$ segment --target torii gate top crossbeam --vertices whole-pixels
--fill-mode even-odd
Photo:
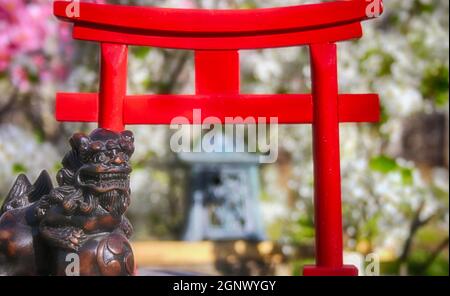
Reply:
[[[54,13],[60,19],[74,23],[73,35],[75,39],[145,46],[181,49],[227,50],[234,49],[252,49],[295,46],[308,44],[340,41],[362,37],[362,31],[360,22],[371,18],[367,13],[367,8],[370,3],[365,0],[352,0],[276,8],[239,10],[172,9],[152,7],[145,7],[84,3],[80,3],[80,16],[68,17],[66,10],[68,1],[54,1]],[[382,1],[376,0],[379,4],[378,11],[382,12]]]

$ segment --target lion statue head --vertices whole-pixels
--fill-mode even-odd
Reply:
[[[97,129],[88,135],[81,133],[74,134],[70,140],[71,150],[65,156],[62,162],[63,168],[57,173],[57,180],[60,188],[67,188],[68,191],[75,189],[74,194],[81,191],[84,197],[80,207],[85,212],[89,212],[94,210],[99,205],[108,211],[119,216],[123,214],[129,206],[130,198],[130,174],[132,170],[129,161],[134,151],[134,138],[131,131],[116,132],[104,129]],[[67,195],[67,192],[62,195]]]

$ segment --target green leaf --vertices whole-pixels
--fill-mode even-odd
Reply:
[[[26,166],[20,163],[14,163],[12,167],[14,174],[24,173],[28,171],[27,170]]]
[[[134,47],[132,51],[135,57],[139,59],[143,59],[148,55],[151,50],[151,48],[145,47]]]
[[[384,53],[382,57],[383,58],[382,60],[378,74],[380,76],[386,76],[391,74],[392,65],[395,63],[395,60],[390,54]]]
[[[58,171],[62,169],[63,167],[62,163],[58,162],[53,166],[53,169],[54,171]]]
[[[388,111],[384,105],[382,105],[381,108],[381,119],[379,123],[378,123],[380,126],[388,122],[390,118]]]
[[[369,165],[370,168],[374,171],[380,172],[384,174],[386,174],[394,171],[398,169],[398,166],[395,160],[386,156],[382,155],[371,159]]]
[[[378,212],[377,214],[373,215],[375,216],[369,218],[362,228],[362,236],[358,239],[366,239],[370,241],[372,241],[379,233],[379,223],[381,216]]]
[[[406,185],[412,185],[413,183],[413,173],[411,169],[407,168],[401,168],[401,172],[402,180],[405,186]]]
[[[449,100],[449,93],[447,92],[441,92],[440,94],[436,95],[435,101],[437,106],[440,107],[445,107],[447,104]]]
[[[360,71],[364,73],[366,73],[369,71],[373,71],[373,69],[369,69],[365,66],[367,66],[367,61],[374,56],[381,58],[381,62],[379,64],[379,68],[375,71],[377,72],[377,76],[387,76],[391,74],[392,65],[396,62],[393,56],[388,53],[382,51],[378,49],[372,49],[368,51],[361,57],[360,62]]]
[[[417,14],[419,15],[425,13],[431,13],[435,10],[436,6],[432,1],[422,1],[416,0],[414,3],[413,7],[413,11]]]
[[[43,131],[39,130],[40,129],[35,129],[34,132],[34,137],[37,143],[41,144],[44,143],[45,139],[45,135],[44,135]]]
[[[422,82],[421,87],[421,91],[424,97],[434,101],[438,107],[445,107],[449,100],[449,68],[445,65],[439,65],[428,68],[425,72]]]

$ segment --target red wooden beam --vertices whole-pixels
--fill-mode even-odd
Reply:
[[[193,122],[193,110],[198,109],[202,110],[202,119],[213,116],[219,118],[224,124],[226,117],[241,117],[246,118],[250,116],[256,118],[263,117],[267,119],[276,116],[281,124],[313,123],[313,105],[312,96],[308,94],[302,95],[147,95],[127,96],[124,101],[124,124],[149,124],[153,125],[162,124],[170,124],[174,118],[182,116]],[[58,121],[79,122],[98,122],[98,95],[94,93],[89,94],[67,93],[58,93],[56,101],[56,117]],[[361,95],[339,95],[339,121],[343,123],[352,122],[378,122],[380,118],[379,97],[375,94],[363,94]]]
[[[314,198],[316,241],[316,266],[304,268],[304,275],[329,275],[335,273],[335,275],[358,275],[356,267],[349,266],[344,269],[343,260],[343,240],[341,196],[340,154],[339,133],[339,106],[337,64],[337,50],[335,44],[316,44],[310,46],[314,108],[313,133],[314,169]]]
[[[314,106],[313,145],[314,150],[315,186],[315,198],[316,250],[316,265],[326,267],[341,267],[343,263],[342,220],[341,210],[340,161],[338,92],[337,61],[337,50],[335,44],[311,45],[310,49],[312,76],[312,83]]]
[[[228,94],[235,95],[239,94],[240,86],[240,75],[239,52],[235,50],[225,51],[200,51],[195,52],[195,68],[196,90],[196,94],[212,95],[215,94],[227,95]]]
[[[334,27],[317,29],[308,31],[293,32],[278,34],[234,36],[226,36],[220,37],[212,35],[213,36],[163,36],[151,34],[144,32],[131,32],[127,30],[120,31],[112,29],[92,27],[82,24],[76,24],[74,28],[73,35],[75,39],[99,42],[108,42],[140,46],[146,46],[177,49],[224,50],[251,49],[257,49],[308,45],[312,43],[324,43],[361,38],[362,34],[362,29],[360,23],[353,23]]]
[[[80,17],[68,18],[65,11],[69,2],[61,1],[54,1],[54,12],[56,16],[65,21],[74,23],[73,37],[76,39],[132,45],[182,49],[223,50],[254,49],[293,46],[342,41],[361,37],[362,31],[360,22],[370,18],[367,14],[367,7],[372,3],[365,0],[350,0],[278,8],[245,10],[168,9],[152,7],[142,7],[85,3],[80,3]],[[372,0],[380,2],[380,13],[382,10],[382,0]]]
[[[123,110],[124,100],[126,95],[127,81],[127,67],[128,49],[126,45],[112,44],[107,44],[103,43],[101,46],[100,78],[99,97],[98,119],[99,127],[116,131],[124,131]]]
[[[213,34],[219,37],[227,35],[250,35],[280,33],[291,31],[302,31],[351,23],[360,22],[371,18],[367,13],[367,7],[374,1],[378,1],[381,13],[383,6],[381,0],[343,0],[333,2],[263,9],[216,10],[198,9],[180,9],[133,6],[85,3],[80,3],[80,15],[72,18],[66,16],[66,9],[70,2],[64,1],[54,1],[54,15],[64,21],[86,24],[90,26],[105,27],[113,27],[119,30],[126,30],[133,29],[150,32],[160,35],[203,35]]]

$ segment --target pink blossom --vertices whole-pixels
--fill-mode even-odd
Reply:
[[[0,0],[0,72],[5,72],[9,77],[11,82],[16,88],[22,92],[30,91],[31,85],[37,81],[30,81],[29,77],[35,77],[42,81],[48,81],[62,79],[66,76],[65,64],[61,62],[63,54],[67,61],[73,53],[71,42],[70,26],[57,21],[53,16],[52,7],[52,1],[48,0]],[[56,51],[54,46],[46,46],[49,44],[58,44]]]
[[[10,58],[11,54],[9,49],[7,45],[8,41],[8,39],[5,33],[0,30],[0,72],[2,72],[7,68],[10,61]]]
[[[21,0],[0,0],[0,22],[7,21],[12,22],[17,21],[17,14],[14,13],[17,11],[23,11],[25,7],[23,1]]]
[[[0,42],[0,50],[3,54],[2,61],[8,61],[16,55],[38,50],[42,47],[46,37],[45,20],[51,15],[51,7],[49,10],[47,3],[45,6],[35,4],[23,5],[23,1],[15,0],[0,0],[0,10],[3,17],[0,21],[0,34],[3,36]]]
[[[37,69],[42,69],[44,67],[46,62],[45,58],[41,55],[34,55],[31,60],[32,60],[33,64],[35,65]]]
[[[30,84],[26,70],[21,66],[19,65],[13,65],[11,71],[11,81],[14,86],[22,93],[28,92],[30,89]]]

